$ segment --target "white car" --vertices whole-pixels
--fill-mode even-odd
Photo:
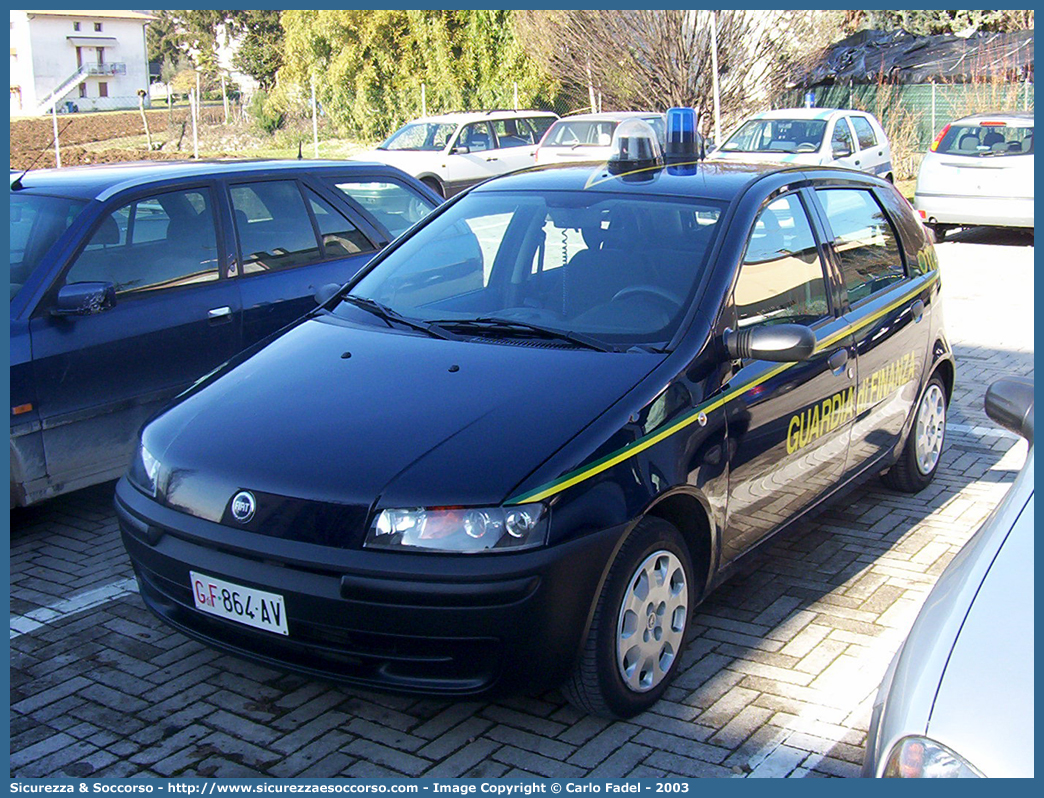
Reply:
[[[863,771],[866,777],[929,778],[1034,777],[1034,513],[1033,380],[1025,378],[1005,378],[992,384],[986,395],[986,411],[994,421],[1028,438],[1030,446],[1024,467],[1002,502],[951,562],[929,595],[908,636],[885,675],[873,707]]]
[[[1034,197],[1033,112],[1004,114],[978,114],[960,119],[945,126],[921,161],[915,193],[914,207],[940,241],[952,226],[985,225],[1032,228],[1034,224]]]
[[[866,112],[846,109],[794,108],[769,111],[749,116],[708,158],[719,160],[763,161],[814,165],[822,164],[861,170],[893,181],[890,144],[877,118]]]
[[[663,114],[652,112],[607,112],[571,116],[557,120],[546,133],[537,150],[536,164],[547,164],[606,161],[611,153],[613,134],[621,122],[631,119],[639,119],[650,124],[662,143],[665,135],[665,119]]]
[[[455,113],[417,119],[399,129],[374,150],[355,156],[360,160],[379,161],[398,168],[417,178],[443,197],[449,197],[485,179],[534,165],[537,145],[558,117],[555,113],[540,111],[512,111],[508,110]]]

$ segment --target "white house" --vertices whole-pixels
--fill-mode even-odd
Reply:
[[[50,113],[52,104],[56,104],[58,111],[109,110],[138,107],[138,90],[148,91],[149,84],[145,28],[155,17],[143,11],[10,10],[10,69],[11,87],[10,112],[12,116],[30,116]]]

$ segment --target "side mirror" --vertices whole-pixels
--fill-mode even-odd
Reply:
[[[320,287],[315,291],[314,296],[317,305],[322,306],[340,290],[341,286],[336,283],[329,283]]]
[[[1003,427],[1016,433],[1025,438],[1032,444],[1033,440],[1033,424],[1034,380],[1023,377],[1005,377],[997,380],[990,385],[985,395],[985,409],[988,416]]]
[[[852,155],[852,150],[846,145],[839,143],[833,143],[832,148],[832,154],[834,158],[843,158]]]
[[[450,150],[450,154],[470,154],[470,148],[466,145],[457,145]]]
[[[816,337],[812,329],[806,326],[797,324],[779,324],[755,326],[737,331],[727,330],[724,336],[725,347],[731,359],[742,359],[747,358],[775,362],[796,362],[808,360],[812,355],[816,346]]]
[[[53,316],[85,316],[98,314],[114,307],[116,303],[115,286],[109,282],[83,282],[68,284],[62,287],[58,292],[56,305],[52,312]]]

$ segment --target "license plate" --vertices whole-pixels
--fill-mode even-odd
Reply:
[[[195,605],[198,610],[259,629],[285,635],[289,635],[283,596],[242,586],[209,576],[189,571]]]

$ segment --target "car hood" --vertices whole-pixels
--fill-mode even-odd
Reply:
[[[1034,506],[1032,495],[993,561],[968,612],[947,663],[926,731],[930,737],[944,743],[987,776],[1010,777],[1033,777],[1034,743],[1034,553],[1033,528]]]
[[[430,170],[435,162],[442,163],[441,159],[445,157],[441,150],[435,151],[384,150],[375,149],[352,157],[357,160],[380,162],[400,169],[408,173],[413,174],[424,169]]]
[[[175,508],[212,521],[230,523],[229,505],[238,490],[251,490],[260,505],[254,525],[265,534],[296,538],[295,524],[303,528],[343,507],[358,520],[374,506],[397,507],[497,504],[544,461],[642,379],[665,356],[651,353],[609,353],[553,346],[531,339],[500,342],[452,341],[382,329],[366,329],[325,316],[304,321],[235,367],[194,389],[143,429],[143,445],[160,462],[160,500]],[[318,542],[348,545],[333,532]]]
[[[818,151],[804,153],[772,152],[727,152],[719,149],[708,155],[708,160],[724,160],[739,161],[751,163],[781,163],[809,165],[819,165],[823,163],[822,155]]]

